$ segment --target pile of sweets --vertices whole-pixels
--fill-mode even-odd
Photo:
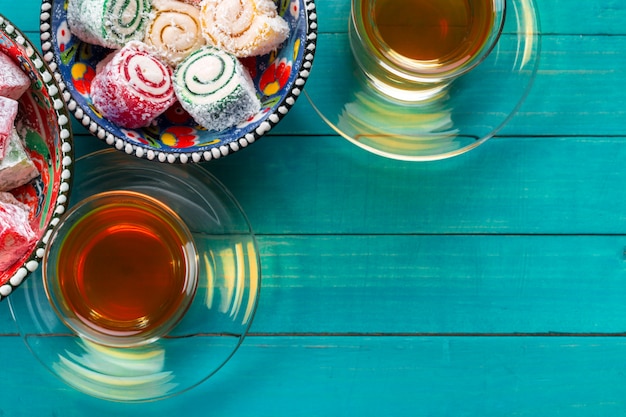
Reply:
[[[13,61],[10,57],[0,53],[0,272],[5,271],[31,249],[38,239],[30,224],[30,207],[17,200],[10,191],[29,182],[40,174],[28,154],[24,144],[15,127],[15,122],[18,112],[18,100],[30,87],[30,80]]]
[[[278,13],[273,0],[185,0],[69,0],[67,14],[70,31],[82,41],[114,49],[97,67],[90,93],[94,106],[105,117],[121,127],[136,128],[148,126],[177,100],[198,124],[209,130],[220,131],[244,121],[258,112],[261,105],[249,73],[238,59],[266,54],[278,48],[289,35],[289,25]]]

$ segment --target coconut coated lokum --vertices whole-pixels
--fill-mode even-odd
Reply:
[[[225,129],[253,115],[259,111],[261,104],[258,98],[251,78],[246,70],[234,55],[213,46],[206,46],[191,54],[178,65],[174,73],[174,90],[181,105],[198,123],[208,129],[217,131]]]
[[[129,42],[134,40],[139,41],[144,40],[145,28],[150,10],[150,0],[72,0],[68,2],[67,14],[68,24],[73,34],[83,41],[113,49],[120,49]]]
[[[246,1],[232,0],[203,0],[200,4],[200,17],[203,30],[208,43],[221,48],[239,57],[246,57],[266,54],[277,48],[289,36],[289,25],[277,12],[276,3],[271,0],[250,0]]]

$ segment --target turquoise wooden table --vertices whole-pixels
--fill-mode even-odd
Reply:
[[[542,29],[542,54],[536,82],[521,110],[497,136],[471,152],[452,159],[425,163],[398,162],[369,154],[337,136],[322,122],[304,96],[272,134],[239,153],[205,164],[208,169],[229,188],[247,213],[259,240],[263,277],[260,304],[251,332],[233,358],[220,372],[197,388],[172,399],[147,404],[120,404],[97,400],[69,388],[46,371],[31,355],[19,336],[6,302],[0,303],[0,416],[120,416],[155,415],[214,416],[557,416],[618,416],[626,413],[626,4],[621,0],[538,0]],[[338,32],[346,32],[348,1],[317,0],[320,31],[316,64],[324,62],[324,48]],[[38,0],[0,0],[0,10],[38,44],[39,8]],[[81,155],[105,146],[76,123],[76,152]]]

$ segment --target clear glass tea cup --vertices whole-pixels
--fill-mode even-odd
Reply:
[[[430,99],[442,93],[451,82],[474,68],[488,56],[498,41],[504,25],[507,0],[352,0],[349,30],[349,41],[355,60],[369,84],[381,93],[398,100],[415,102]]]
[[[42,272],[45,292],[59,319],[83,339],[105,346],[120,347],[142,346],[151,343],[169,332],[180,320],[188,309],[197,287],[198,262],[196,249],[191,232],[175,211],[157,199],[139,192],[124,190],[115,190],[92,195],[79,202],[64,216],[52,236],[44,254]]]

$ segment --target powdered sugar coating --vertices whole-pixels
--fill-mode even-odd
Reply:
[[[11,59],[11,58],[0,52],[0,96],[7,97],[16,100],[30,87],[30,80],[22,71]]]
[[[129,128],[135,128],[147,126],[157,117],[170,107],[175,100],[174,92],[172,84],[172,69],[153,56],[145,45],[138,42],[131,42],[125,47],[114,53],[96,75],[91,84],[91,94],[94,106],[108,119],[121,126]]]
[[[18,102],[15,100],[4,96],[0,96],[0,159],[4,158],[5,155],[8,148],[9,141],[13,128],[18,109]]]

